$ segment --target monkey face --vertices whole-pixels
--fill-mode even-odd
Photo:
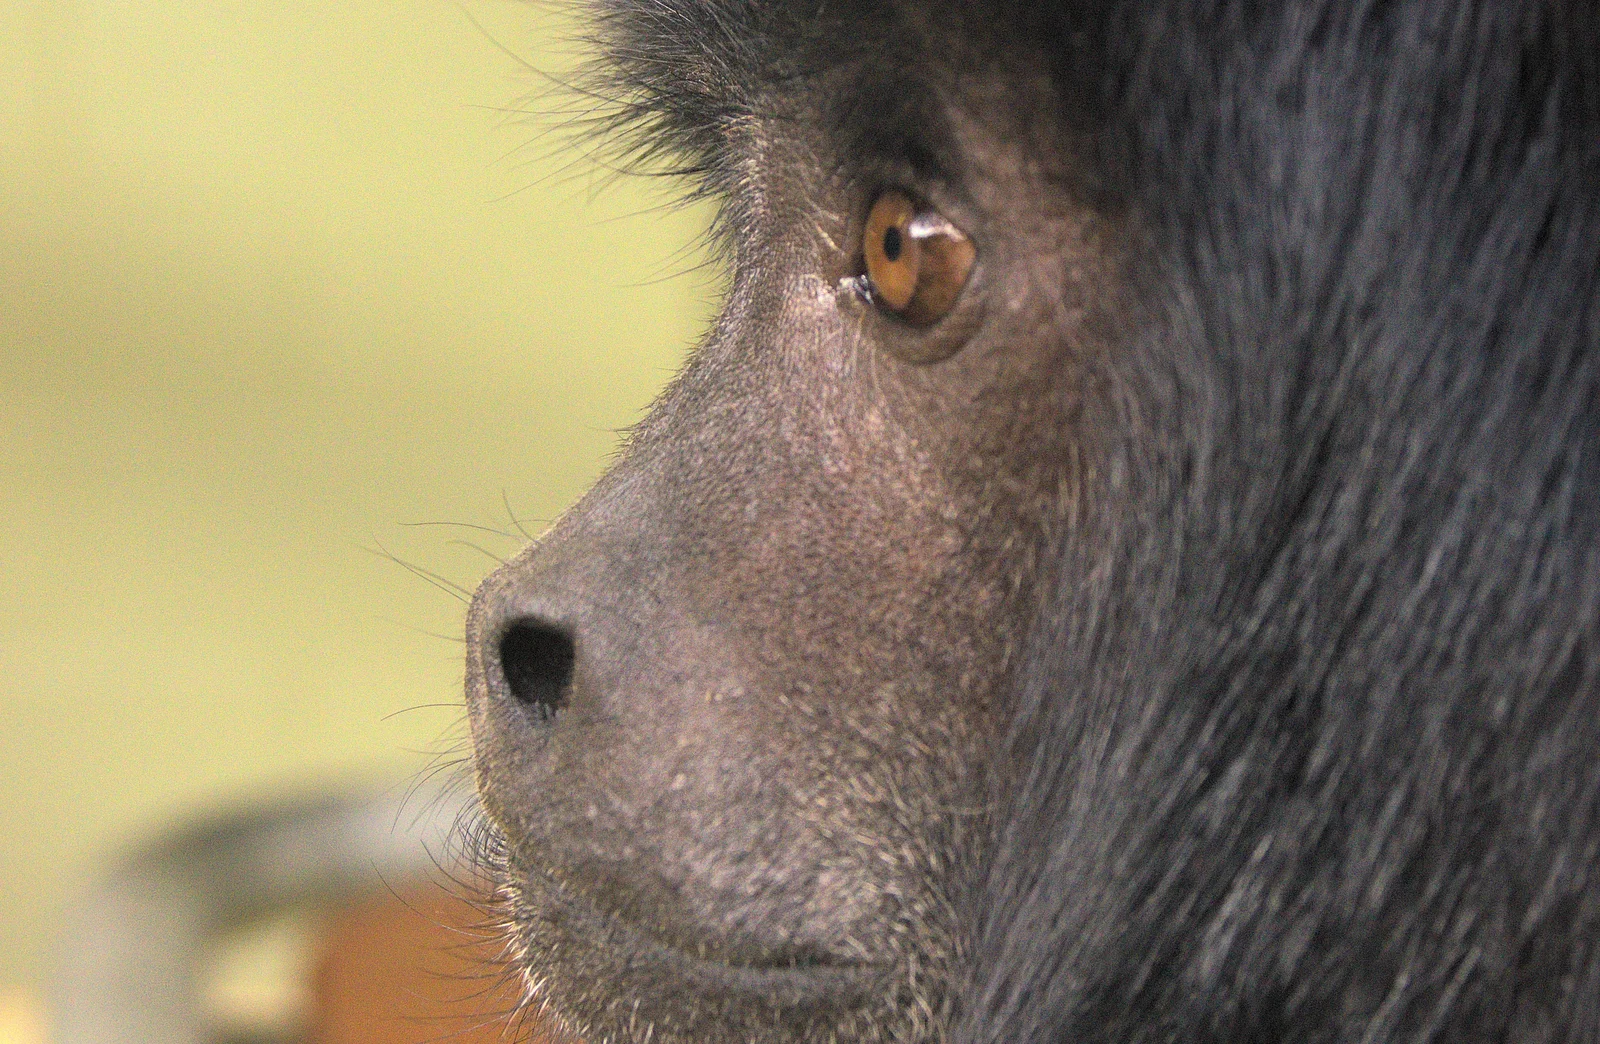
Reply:
[[[711,135],[730,279],[725,306],[710,335],[638,429],[612,471],[553,530],[484,583],[469,614],[468,691],[484,805],[503,834],[515,932],[537,994],[584,1037],[660,1041],[925,1039],[949,1020],[949,983],[966,944],[958,904],[987,830],[996,772],[993,753],[1009,669],[1028,626],[1046,548],[1071,525],[1086,375],[1114,326],[1114,221],[1076,196],[1062,141],[1031,121],[1059,105],[1038,74],[1019,74],[1017,87],[968,49],[942,46],[919,24],[876,10],[862,22],[896,43],[894,70],[781,25],[723,89],[744,108],[738,122],[699,108],[670,118],[699,121],[677,132]],[[690,82],[722,60],[709,50],[684,74]],[[785,78],[769,65],[803,56],[804,73]]]

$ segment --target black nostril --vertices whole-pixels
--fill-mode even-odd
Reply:
[[[512,695],[529,708],[542,720],[547,720],[565,705],[575,662],[575,644],[564,631],[534,620],[523,620],[511,625],[500,641],[499,652],[502,671]]]

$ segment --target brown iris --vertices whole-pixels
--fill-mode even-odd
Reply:
[[[897,190],[888,190],[879,195],[868,214],[863,243],[866,272],[875,302],[914,325],[924,326],[937,322],[951,310],[969,275],[977,252],[968,237],[934,210],[919,210],[907,195]]]

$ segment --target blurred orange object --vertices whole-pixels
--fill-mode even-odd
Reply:
[[[570,1039],[556,1035],[531,1008],[518,1013],[521,981],[496,961],[500,946],[481,909],[433,883],[373,897],[333,911],[314,981],[310,1044],[506,1044],[512,1040],[532,1044],[571,1044]]]

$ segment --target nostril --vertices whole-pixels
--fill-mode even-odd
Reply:
[[[573,640],[562,630],[534,620],[524,620],[513,624],[501,639],[499,649],[501,668],[510,691],[515,698],[528,707],[542,720],[547,720],[565,705],[575,662],[575,646]]]

